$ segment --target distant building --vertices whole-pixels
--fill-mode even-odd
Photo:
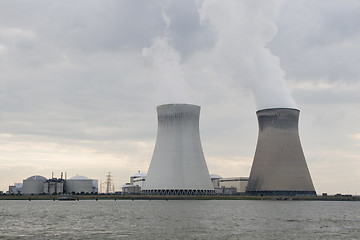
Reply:
[[[140,187],[135,185],[131,185],[130,183],[126,183],[122,188],[122,193],[125,194],[139,194],[141,193],[141,189]]]
[[[140,186],[138,187],[142,188],[146,179],[146,173],[141,173],[140,171],[137,173],[133,174],[130,178],[130,184],[133,185]]]
[[[216,174],[210,174],[211,182],[213,183],[213,187],[215,188],[219,188],[220,187],[219,182],[220,179],[222,179],[222,177]]]
[[[245,194],[248,180],[248,177],[241,177],[223,178],[220,176],[216,174],[212,174],[210,175],[216,194],[223,195],[228,195]]]
[[[22,191],[23,183],[14,183],[14,185],[13,186],[9,186],[9,190],[8,193],[11,194],[22,194]]]
[[[93,185],[95,184],[97,185],[97,180],[95,181],[84,176],[75,176],[65,181],[65,191],[67,194],[88,193],[95,193],[92,191],[98,189],[96,188],[98,187]]]
[[[123,195],[124,194],[140,194],[143,186],[146,179],[146,173],[141,173],[140,171],[137,173],[133,174],[130,178],[130,182],[125,184],[122,188]]]
[[[23,184],[22,193],[26,195],[35,194],[33,195],[45,193],[44,192],[44,184],[47,180],[47,178],[37,175],[35,175],[30,177],[25,180],[23,180]]]
[[[220,187],[225,188],[232,188],[236,189],[236,193],[239,194],[245,194],[247,186],[249,179],[248,177],[234,177],[230,178],[223,178],[219,180],[219,183]]]
[[[53,179],[46,180],[46,182],[44,184],[44,193],[47,194],[59,194],[64,193],[65,180],[63,179],[51,178]]]
[[[74,193],[98,193],[98,180],[94,179],[90,179],[86,177],[82,176],[75,176],[69,179],[63,179],[61,174],[61,178],[54,178],[48,179],[42,176],[35,175],[28,178],[25,181],[24,179],[22,184],[14,184],[14,186],[9,186],[9,193],[15,193],[20,190],[20,186],[22,185],[22,194],[27,195],[50,194],[60,194],[65,193],[69,194]]]

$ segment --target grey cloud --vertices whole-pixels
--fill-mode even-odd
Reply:
[[[283,106],[284,101],[291,101],[291,96],[286,86],[288,82],[292,88],[294,97],[301,111],[300,132],[311,172],[325,172],[322,162],[352,161],[346,155],[358,156],[358,140],[347,136],[359,134],[358,88],[359,70],[357,1],[331,1],[326,4],[321,1],[286,1],[280,10],[282,1],[219,1],[215,0],[193,1],[134,0],[80,1],[26,1],[22,0],[0,1],[0,140],[2,144],[1,169],[14,160],[18,165],[33,166],[17,175],[15,166],[13,178],[21,179],[39,169],[45,169],[47,175],[51,168],[67,168],[87,174],[98,172],[94,177],[102,176],[110,165],[120,174],[124,183],[139,168],[144,172],[149,165],[156,135],[156,106],[170,100],[171,95],[188,95],[188,102],[201,105],[200,129],[204,150],[211,172],[229,177],[229,166],[234,166],[230,173],[246,176],[248,168],[237,168],[234,160],[249,167],[255,150],[257,133],[256,102],[263,106]],[[337,180],[324,173],[318,180],[327,183],[318,191],[327,191]],[[3,189],[12,182],[2,177],[0,183]],[[316,87],[319,83],[333,81],[324,89]],[[155,48],[148,58],[142,53]],[[90,158],[92,162],[91,168],[84,167]],[[160,57],[159,64],[154,64],[154,56]],[[169,18],[170,26],[164,19],[164,13]],[[68,165],[78,160],[76,167]]]
[[[171,21],[168,31],[169,36],[172,38],[175,48],[182,54],[183,58],[186,58],[193,53],[197,51],[203,51],[212,47],[213,47],[216,41],[216,35],[212,27],[208,21],[200,21],[199,9],[202,1],[184,0],[186,1],[175,1],[170,4],[165,8],[165,12],[169,17]]]
[[[335,87],[328,89],[295,89],[293,92],[294,97],[300,102],[303,103],[311,104],[328,105],[332,104],[339,105],[348,104],[346,105],[352,104],[356,104],[360,102],[359,88],[355,85],[351,90],[351,88],[345,89],[341,89],[341,87]]]
[[[286,72],[288,77],[299,81],[310,78],[331,81],[346,81],[357,82],[360,78],[360,70],[358,66],[360,62],[360,53],[357,44],[360,40],[359,30],[360,14],[360,5],[358,1],[346,0],[348,1],[332,1],[328,2],[318,1],[309,1],[286,2],[281,12],[278,22],[278,34],[268,45],[275,55],[279,56],[281,60],[281,65]]]
[[[110,0],[102,2],[92,1],[71,1],[51,2],[37,1],[33,2],[13,1],[2,7],[16,11],[7,11],[0,16],[1,25],[35,32],[38,38],[50,44],[55,44],[63,50],[74,49],[78,51],[91,52],[104,50],[111,51],[131,49],[140,49],[145,46],[150,46],[154,37],[167,35],[172,38],[175,46],[183,56],[187,56],[193,52],[211,47],[215,41],[215,35],[206,23],[201,24],[198,9],[199,3],[191,0],[171,2],[158,0],[144,1],[137,0],[129,1],[121,1]],[[166,24],[161,14],[163,12],[167,13],[171,21],[170,27],[166,30]],[[14,23],[6,21],[11,18],[15,19]]]

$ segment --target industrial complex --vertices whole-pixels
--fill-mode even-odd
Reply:
[[[279,108],[265,109],[257,111],[257,115],[259,127],[258,139],[252,166],[249,177],[241,177],[223,178],[218,175],[209,173],[202,148],[199,129],[200,106],[188,104],[166,104],[157,106],[158,128],[155,147],[149,168],[147,173],[137,172],[130,177],[129,182],[124,185],[120,194],[165,195],[248,195],[271,196],[314,196],[316,193],[306,162],[301,145],[298,130],[299,109]],[[9,186],[8,194],[36,195],[45,194],[99,194],[98,180],[80,176],[75,176],[69,179],[61,173],[61,178],[52,177],[48,179],[42,176],[36,175],[29,177],[22,182]],[[111,183],[111,177],[110,172],[107,177],[107,188],[106,193],[110,193]]]
[[[91,194],[98,193],[98,180],[94,179],[90,179],[84,176],[75,176],[69,179],[64,178],[62,173],[60,178],[54,178],[53,176],[49,179],[42,176],[36,175],[29,177],[22,182],[24,183],[16,183],[12,186],[9,186],[8,194],[38,195],[39,194],[47,194],[51,195],[56,194]]]

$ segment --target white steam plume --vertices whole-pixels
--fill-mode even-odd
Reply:
[[[167,36],[167,30],[171,24],[171,20],[163,9],[162,17],[166,25],[166,30],[164,36],[159,37],[155,37],[152,41],[152,45],[148,48],[142,48],[142,55],[152,63],[154,67],[156,76],[158,77],[156,84],[158,91],[157,97],[159,98],[160,103],[186,103],[186,83],[184,79],[184,73],[181,64],[181,57],[177,50],[171,45],[171,38]]]
[[[229,76],[235,83],[252,91],[256,100],[258,109],[284,107],[296,107],[295,102],[291,96],[285,80],[285,74],[280,65],[279,58],[273,55],[266,45],[275,36],[277,31],[276,22],[277,15],[283,1],[271,0],[249,1],[227,0],[225,5],[223,1],[213,0],[205,0],[202,5],[200,12],[202,20],[210,21],[214,28],[217,34],[218,40],[211,54],[212,58],[210,64],[214,64],[214,68],[218,69]]]

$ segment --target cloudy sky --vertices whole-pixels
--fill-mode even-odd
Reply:
[[[137,171],[147,172],[156,140],[157,123],[156,106],[165,103],[193,103],[201,106],[200,133],[209,171],[225,177],[244,176],[249,175],[256,144],[258,131],[256,110],[274,107],[294,107],[300,109],[299,132],[308,165],[317,192],[360,194],[360,137],[360,2],[356,0],[241,1],[195,0],[172,1],[160,0],[50,1],[0,0],[0,190],[6,191],[9,185],[33,175],[60,177],[60,172],[67,172],[68,177],[79,174],[104,181],[107,172],[112,172],[116,191]]]

